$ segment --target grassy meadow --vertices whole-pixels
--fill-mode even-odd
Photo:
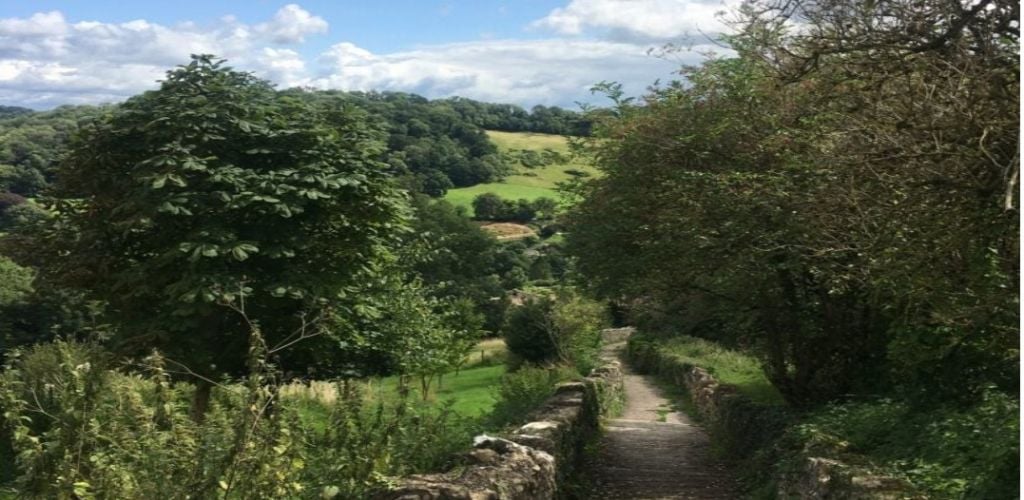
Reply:
[[[451,410],[459,415],[472,418],[485,416],[493,409],[498,399],[497,388],[506,370],[505,364],[506,346],[501,338],[482,340],[468,357],[462,370],[443,375],[440,387],[436,381],[432,384],[429,395],[423,402],[430,406],[451,404]],[[338,387],[334,382],[314,381],[308,384],[296,383],[285,386],[281,391],[283,397],[296,402],[303,419],[312,426],[319,427],[326,423],[330,407],[338,397]],[[398,376],[369,379],[362,383],[369,401],[389,401],[397,399],[398,389]],[[411,389],[415,400],[422,400],[417,380],[412,380]]]
[[[449,190],[445,199],[455,205],[464,207],[472,214],[472,202],[475,197],[483,193],[492,192],[506,199],[523,199],[532,200],[542,197],[558,199],[557,184],[573,177],[565,171],[572,169],[595,175],[597,171],[591,166],[582,164],[576,159],[572,159],[567,162],[552,164],[532,169],[520,165],[516,165],[516,173],[507,177],[500,182],[496,182]],[[497,146],[500,152],[504,154],[519,150],[530,150],[539,152],[550,150],[566,156],[570,155],[568,141],[564,136],[523,132],[511,132],[487,131],[488,136]]]

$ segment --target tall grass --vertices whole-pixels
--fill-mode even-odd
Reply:
[[[760,362],[756,357],[737,351],[728,349],[716,343],[690,336],[679,336],[661,340],[661,349],[666,353],[684,362],[704,368],[714,375],[721,382],[735,386],[740,392],[756,402],[773,405],[782,405],[784,401],[780,393],[769,381],[765,375]]]

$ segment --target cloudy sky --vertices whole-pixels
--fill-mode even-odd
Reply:
[[[707,51],[724,52],[708,40],[725,30],[716,14],[735,4],[734,0],[305,0],[292,3],[262,0],[234,1],[202,0],[149,1],[117,0],[0,0],[0,104],[46,109],[63,104],[114,102],[155,86],[168,68],[187,62],[190,53],[211,53],[227,58],[234,67],[251,71],[283,88],[297,86],[351,90],[401,90],[432,97],[457,95],[495,102],[573,106],[575,102],[595,102],[588,88],[599,81],[619,81],[634,95],[656,80],[670,80],[680,65],[699,61]],[[658,49],[669,43],[686,49],[666,54]]]

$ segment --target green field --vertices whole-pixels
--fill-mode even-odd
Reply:
[[[517,174],[508,176],[503,181],[449,190],[445,199],[455,205],[464,207],[472,214],[472,202],[475,197],[483,193],[492,192],[506,199],[523,199],[532,200],[542,197],[558,199],[557,184],[573,177],[566,173],[567,168],[583,171],[595,175],[597,170],[574,159],[565,163],[549,165],[532,169],[517,165]],[[510,132],[488,131],[488,136],[497,146],[500,152],[504,153],[516,150],[531,150],[539,152],[549,149],[564,155],[569,155],[569,146],[565,137],[556,135],[521,132]]]
[[[434,405],[452,402],[452,410],[463,416],[476,417],[489,413],[497,401],[497,387],[506,370],[504,363],[506,352],[504,341],[499,338],[482,340],[469,355],[463,368],[457,373],[448,373],[442,379],[442,386],[438,389],[436,379],[432,385],[428,403]],[[284,387],[281,391],[283,397],[302,400],[298,407],[306,420],[316,426],[324,425],[329,411],[327,406],[336,399],[338,392],[334,382],[317,381],[307,384],[294,384]],[[365,381],[366,391],[371,401],[390,400],[397,397],[397,377],[372,378]],[[411,384],[414,398],[419,399],[418,379],[414,379]]]
[[[452,410],[461,415],[476,417],[489,413],[497,401],[497,387],[507,368],[503,365],[476,367],[462,370],[457,374],[449,374],[443,377],[442,385],[440,390],[436,390],[436,381],[430,399],[438,403],[453,402]],[[374,389],[380,390],[384,394],[394,394],[397,389],[397,382],[395,378],[389,377],[376,384]],[[418,396],[418,390],[414,389]]]

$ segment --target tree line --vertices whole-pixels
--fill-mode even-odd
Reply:
[[[437,197],[443,196],[447,189],[499,180],[514,169],[513,159],[502,158],[484,133],[484,129],[572,135],[585,135],[589,130],[589,121],[580,113],[555,107],[536,106],[529,112],[515,105],[486,103],[464,98],[429,100],[417,95],[398,92],[352,92],[291,89],[283,92],[323,108],[354,107],[365,111],[372,126],[384,130],[388,135],[381,159],[391,166],[393,175],[403,178],[403,187]],[[100,106],[62,106],[50,111],[38,112],[14,106],[0,107],[0,190],[28,197],[35,197],[54,180],[59,156],[80,125],[109,111],[117,106]]]

